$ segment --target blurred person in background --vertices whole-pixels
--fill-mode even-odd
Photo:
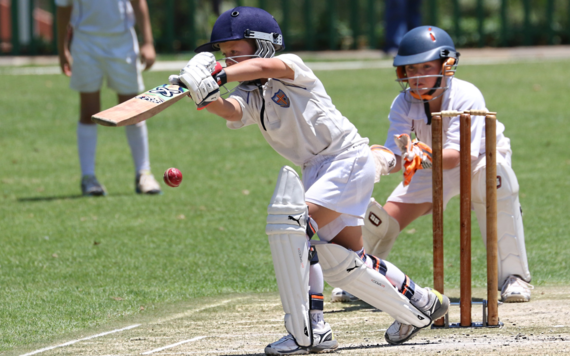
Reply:
[[[80,93],[80,114],[77,130],[77,144],[82,175],[81,184],[82,194],[86,196],[106,196],[106,189],[100,184],[95,175],[95,162],[97,139],[97,125],[91,121],[91,116],[101,111],[100,94],[103,78],[107,80],[107,86],[117,92],[119,103],[129,100],[144,90],[141,72],[148,69],[153,65],[156,56],[146,0],[55,0],[57,7],[57,28],[59,61],[63,73],[70,78],[70,88]],[[161,188],[150,171],[147,128],[145,121],[125,127],[126,133],[135,167],[135,191],[140,194],[161,194]],[[140,48],[134,28],[136,19],[143,41]]]

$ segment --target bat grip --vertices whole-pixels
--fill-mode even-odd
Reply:
[[[222,64],[221,66],[220,62],[216,62],[216,64],[213,73],[212,71],[212,76],[214,76],[222,71],[223,69]]]
[[[216,65],[212,75],[219,86],[221,86],[227,83],[227,75],[225,71],[219,62],[216,62]]]
[[[226,83],[226,80],[221,80],[224,82],[221,84],[220,83],[220,78],[217,77],[223,77],[224,79],[226,78],[225,73],[222,66],[219,62],[216,62],[216,64],[213,73],[212,71],[212,76],[214,77],[220,86]],[[186,85],[181,81],[179,81],[178,85],[183,88],[188,89]],[[219,74],[221,74],[220,76],[216,76]]]

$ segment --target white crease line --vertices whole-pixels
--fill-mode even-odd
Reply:
[[[148,355],[157,352],[167,349],[171,348],[187,343],[199,340],[208,337],[206,336],[200,336],[187,340],[183,341],[173,344],[169,345],[159,348],[149,351],[142,353],[142,355]]]
[[[48,347],[25,354],[19,356],[27,356],[37,354],[46,351],[70,345],[78,342],[87,340],[99,337],[118,332],[135,328],[141,325],[142,324],[136,324],[120,329],[118,329],[106,332],[91,336],[80,339],[70,341],[59,345]]]

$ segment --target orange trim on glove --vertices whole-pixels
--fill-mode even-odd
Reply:
[[[429,146],[415,139],[412,141],[408,134],[401,134],[394,137],[396,145],[400,148],[401,152],[402,162],[404,169],[403,177],[404,176],[403,186],[408,186],[417,170],[422,169],[431,169],[432,165],[432,151]]]

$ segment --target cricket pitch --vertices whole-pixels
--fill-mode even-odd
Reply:
[[[551,355],[566,354],[570,352],[570,289],[566,287],[535,288],[532,295],[533,300],[529,303],[502,304],[499,308],[500,320],[505,324],[501,329],[483,328],[424,329],[414,338],[401,346],[391,346],[384,341],[384,332],[393,320],[388,314],[376,310],[364,303],[325,303],[325,318],[332,326],[339,344],[338,355],[397,355],[408,354],[431,355]],[[43,356],[65,355],[263,355],[264,346],[284,336],[283,313],[278,294],[255,294],[207,298],[169,307],[170,310],[154,310],[145,315],[129,318],[130,324],[141,324],[130,329],[36,353]],[[70,343],[71,338],[80,339],[100,332],[96,331],[86,331],[63,340],[59,344]],[[459,308],[451,306],[450,322],[459,322]],[[479,307],[473,306],[473,321],[481,321],[481,311]],[[28,348],[14,355],[31,353],[49,345],[40,345],[36,349]],[[459,290],[448,290],[447,294],[453,298],[459,295]],[[484,295],[484,289],[474,289],[474,296]],[[127,321],[116,329],[128,326]]]

